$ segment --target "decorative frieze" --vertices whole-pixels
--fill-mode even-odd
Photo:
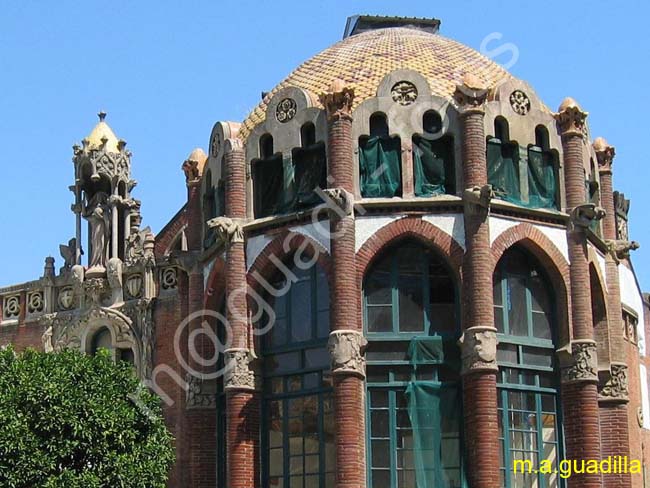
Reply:
[[[160,279],[160,283],[162,290],[168,291],[177,289],[178,283],[177,267],[166,267],[161,270]]]
[[[224,351],[226,364],[224,379],[224,385],[225,389],[237,389],[254,390],[256,386],[255,374],[252,365],[255,358],[249,349],[243,348],[232,348]]]
[[[360,332],[353,330],[338,330],[330,333],[328,344],[331,360],[331,369],[333,374],[355,374],[365,378],[365,352],[368,341]]]
[[[599,384],[599,400],[603,401],[624,402],[628,402],[628,368],[626,364],[620,363],[612,363],[604,378]]]
[[[11,320],[18,319],[20,315],[21,310],[20,297],[19,295],[13,295],[4,297],[3,302],[3,320]]]
[[[186,380],[187,385],[186,396],[186,408],[191,409],[211,409],[216,408],[217,398],[217,384],[215,379],[202,379],[190,373],[186,373]]]
[[[466,329],[459,340],[461,349],[462,367],[462,374],[472,373],[478,371],[498,371],[497,356],[497,348],[498,342],[495,328],[487,326],[477,326]]]
[[[562,381],[566,383],[571,382],[583,381],[598,382],[597,357],[597,350],[596,341],[584,339],[571,341],[571,343],[558,351],[562,372]]]
[[[42,313],[44,310],[45,304],[43,291],[38,290],[27,293],[27,310],[28,314],[35,314]]]

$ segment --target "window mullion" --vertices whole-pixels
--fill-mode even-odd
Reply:
[[[525,291],[526,289],[526,310],[528,337],[534,337],[533,329],[532,308],[532,295],[530,289],[531,288],[530,283],[530,278],[526,278],[525,282],[526,284]]]
[[[544,452],[543,427],[543,422],[541,400],[542,396],[540,393],[536,393],[535,397],[536,399],[536,413],[537,445],[537,470],[542,461]],[[543,486],[543,474],[538,472],[538,480],[539,486]]]
[[[509,294],[509,288],[508,283],[509,279],[508,275],[504,275],[501,283],[502,289],[502,296],[503,316],[504,334],[510,335],[509,315],[510,309],[511,300]]]
[[[430,282],[430,270],[428,257],[426,253],[422,253],[421,256],[422,261],[421,265],[423,270],[422,274],[423,306],[423,310],[424,332],[426,335],[430,335],[431,323]]]
[[[391,286],[392,308],[392,329],[393,333],[399,333],[400,328],[399,319],[399,281],[398,264],[397,253],[391,260],[391,276],[390,280]]]
[[[396,401],[396,389],[389,389],[389,416],[390,454],[391,452],[390,461],[390,466],[391,488],[397,487],[397,464],[396,460],[397,456],[397,416],[396,412],[397,408]]]

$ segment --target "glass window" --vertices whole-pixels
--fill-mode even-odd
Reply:
[[[329,355],[326,346],[329,330],[329,293],[327,279],[322,269],[317,265],[305,270],[295,266],[291,269],[293,282],[284,295],[273,299],[273,308],[277,319],[263,340],[264,385],[263,416],[263,468],[264,486],[282,487],[321,488],[334,487],[334,422],[332,404],[332,384],[329,369]],[[284,289],[286,279],[276,281],[275,289]]]
[[[499,436],[502,450],[500,454],[502,485],[507,488],[555,488],[564,486],[564,481],[555,474],[549,475],[534,472],[543,460],[551,461],[552,469],[557,470],[562,447],[558,415],[558,401],[557,378],[554,361],[554,342],[551,286],[534,259],[521,249],[513,248],[505,253],[497,265],[493,282],[494,311],[499,340],[497,356],[500,369],[498,387]],[[533,472],[514,471],[515,461],[531,461]]]

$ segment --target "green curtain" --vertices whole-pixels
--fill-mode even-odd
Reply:
[[[359,149],[361,191],[362,197],[392,197],[397,195],[401,187],[401,144],[399,138],[373,136],[366,139],[360,139]]]
[[[262,217],[280,213],[283,209],[285,205],[285,190],[286,186],[284,166],[284,162],[280,156],[276,156],[265,160],[256,161],[254,168],[254,186],[257,206],[256,211],[256,217]]]
[[[498,198],[518,204],[522,205],[519,178],[519,154],[517,145],[507,144],[502,144],[499,139],[494,138],[487,141],[488,184],[491,184]]]
[[[294,150],[293,155],[293,160],[295,171],[295,204],[297,208],[302,208],[307,207],[321,203],[322,199],[313,191],[318,188],[324,189],[326,182],[326,157],[324,144],[320,143],[308,147]]]
[[[441,336],[432,336],[430,337],[415,337],[411,339],[407,355],[411,365],[415,367],[418,365],[427,364],[442,364],[445,362],[445,358],[443,340]]]
[[[413,381],[408,384],[406,391],[409,417],[413,434],[413,450],[416,484],[416,488],[433,488],[458,486],[458,481],[460,477],[460,445],[459,437],[460,413],[458,393],[457,388],[449,386],[442,386],[438,383],[423,381]],[[445,440],[452,444],[444,444]]]
[[[448,193],[450,193],[453,187],[453,183],[450,185],[453,180],[453,141],[448,138],[444,138],[435,140],[430,140],[420,137],[416,137],[413,142],[413,155],[415,187],[415,195],[423,197],[433,196]]]
[[[528,185],[529,199],[528,206],[534,208],[546,208],[557,209],[556,194],[557,186],[552,154],[547,151],[542,151],[540,147],[532,146],[528,148]]]

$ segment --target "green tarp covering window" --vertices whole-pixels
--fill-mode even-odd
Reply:
[[[413,433],[413,453],[415,472],[416,488],[461,487],[460,427],[460,400],[457,389],[453,386],[442,385],[436,382],[420,381],[413,381],[408,384],[406,392],[409,417]]]
[[[534,208],[548,208],[553,209],[557,208],[556,195],[557,188],[554,163],[552,153],[546,151],[542,151],[540,147],[532,146],[528,150],[528,206]]]
[[[324,143],[319,143],[308,147],[294,150],[292,155],[295,172],[295,207],[298,209],[318,204],[322,202],[321,198],[313,191],[317,188],[325,189],[326,183],[326,157]]]
[[[368,138],[361,138],[359,146],[360,176],[362,197],[366,198],[381,197],[393,197],[398,195],[401,189],[401,144],[399,138],[373,136]]]
[[[258,161],[254,163],[254,188],[256,203],[256,217],[263,217],[279,213],[284,210],[288,185],[293,179],[293,175],[286,175],[284,169],[284,162],[280,156],[276,156],[265,160]]]
[[[421,137],[415,137],[413,141],[413,153],[415,196],[425,197],[454,192],[454,181],[453,140],[447,137],[435,140],[431,140]]]
[[[499,139],[494,138],[487,141],[488,184],[491,184],[498,198],[518,204],[522,204],[519,177],[519,157],[518,146],[511,144],[502,144]]]

